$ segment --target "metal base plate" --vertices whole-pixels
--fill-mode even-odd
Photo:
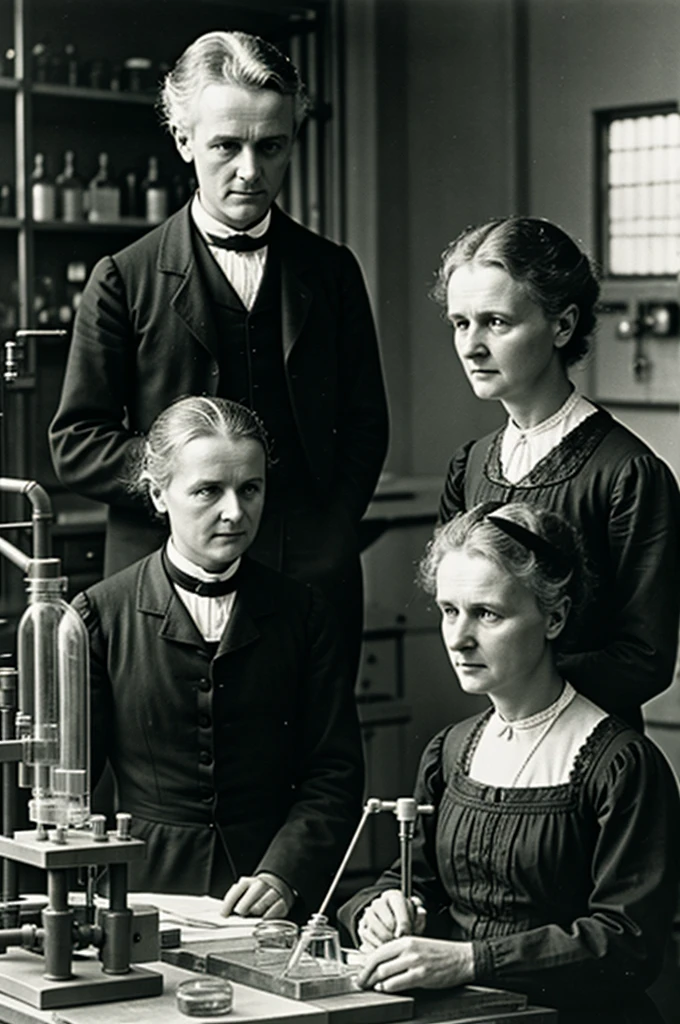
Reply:
[[[126,975],[110,975],[103,973],[100,961],[90,958],[74,959],[72,966],[74,976],[69,980],[55,981],[43,977],[44,963],[42,957],[19,949],[12,949],[7,953],[0,955],[0,992],[19,1000],[35,1008],[44,1010],[158,995],[162,992],[163,979],[161,974],[139,967],[132,967]]]

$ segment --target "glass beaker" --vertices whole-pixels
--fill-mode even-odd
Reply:
[[[282,971],[288,962],[298,940],[299,929],[296,923],[285,920],[273,919],[259,921],[252,932],[255,942],[255,953],[254,958],[255,966],[274,971]]]
[[[286,976],[296,979],[339,976],[346,972],[342,957],[338,930],[329,925],[324,915],[314,915],[301,931],[299,943],[286,969]]]

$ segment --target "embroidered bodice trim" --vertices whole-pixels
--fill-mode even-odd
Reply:
[[[493,437],[487,451],[484,464],[484,474],[491,483],[514,489],[551,486],[558,485],[576,476],[614,425],[612,417],[604,410],[598,409],[596,413],[590,416],[571,432],[553,449],[524,477],[513,483],[506,478],[503,472],[501,460],[501,448],[505,426],[499,429]]]
[[[543,810],[576,805],[581,789],[594,761],[608,741],[625,727],[619,720],[609,716],[601,720],[590,733],[575,758],[568,782],[554,786],[513,788],[493,786],[469,778],[469,770],[472,758],[482,732],[494,712],[492,707],[483,713],[470,731],[457,758],[447,785],[455,788],[456,798],[468,803],[494,807],[499,811],[504,808],[515,810],[522,805],[532,806],[535,811],[538,800]]]

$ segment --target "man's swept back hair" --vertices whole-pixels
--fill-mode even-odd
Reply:
[[[189,134],[191,127],[191,106],[198,93],[209,84],[229,84],[252,89],[271,89],[283,95],[291,95],[294,101],[294,126],[296,133],[307,114],[309,103],[305,88],[294,64],[272,44],[257,36],[237,31],[214,31],[203,35],[189,45],[162,82],[159,100],[159,109],[162,122],[173,134]]]

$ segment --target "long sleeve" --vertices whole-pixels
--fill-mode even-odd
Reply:
[[[587,910],[577,915],[568,928],[550,924],[507,936],[474,940],[476,982],[527,992],[534,999],[563,1007],[604,1005],[643,992],[659,971],[677,900],[678,875],[680,868],[680,807],[676,783],[661,753],[640,736],[619,747],[603,770],[594,771],[586,787],[586,799],[592,803],[591,813],[595,816],[596,839],[591,862],[591,886]],[[558,870],[569,870],[569,865],[558,865]]]
[[[342,247],[339,251],[340,275],[337,312],[340,319],[338,365],[343,408],[338,419],[337,450],[333,495],[349,513],[354,522],[358,523],[372,497],[386,455],[388,439],[388,412],[375,327],[366,289],[358,263],[348,248]]]
[[[301,721],[297,731],[301,748],[293,786],[295,795],[284,822],[273,837],[256,870],[277,874],[300,894],[308,912],[317,908],[350,840],[360,816],[363,790],[363,756],[357,713],[351,688],[347,685],[345,663],[334,622],[320,596],[312,589],[312,599],[308,622],[308,657],[298,702]]]
[[[444,488],[440,498],[438,519],[441,524],[447,522],[457,514],[466,510],[465,499],[465,473],[471,448],[475,442],[471,440],[456,450],[449,464],[445,480]]]
[[[580,534],[593,580],[593,596],[579,618],[571,615],[558,650],[558,669],[577,689],[606,710],[640,727],[640,706],[671,684],[675,664],[680,618],[680,491],[671,470],[637,438],[603,411],[585,421],[519,483],[510,485],[501,472],[498,436],[459,448],[451,461],[440,505],[441,523],[480,501],[523,502],[563,515]]]
[[[90,498],[112,504],[142,508],[139,500],[132,497],[126,483],[132,466],[141,453],[142,441],[126,425],[134,398],[135,360],[135,342],[123,281],[113,260],[107,256],[96,265],[86,287],[76,316],[59,407],[50,427],[49,438],[53,461],[59,479],[68,487]]]
[[[613,635],[602,649],[565,654],[558,659],[559,670],[586,696],[613,713],[626,713],[664,690],[672,680],[677,648],[680,612],[680,497],[676,482],[667,466],[650,453],[628,458],[616,477],[607,521],[602,526],[611,581],[609,592],[601,595],[600,600],[615,601],[615,608],[610,615]]]

